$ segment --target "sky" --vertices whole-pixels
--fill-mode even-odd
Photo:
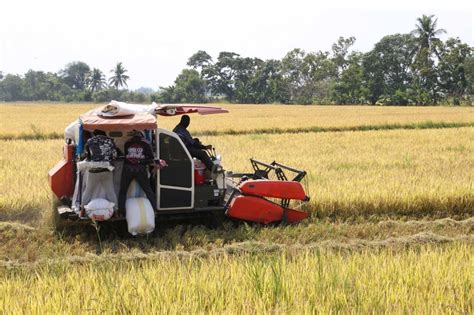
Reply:
[[[448,32],[440,38],[457,37],[474,47],[474,32],[473,27],[474,1],[458,0],[443,1],[435,0],[408,0],[386,1],[360,0],[306,1],[300,0],[274,1],[252,0],[150,1],[136,0],[132,1],[86,0],[79,1],[33,0],[1,0],[0,5],[0,70],[4,73],[24,74],[28,69],[57,72],[71,61],[84,61],[91,67],[102,69],[108,78],[111,70],[117,62],[122,62],[130,75],[129,88],[150,87],[154,89],[172,84],[179,72],[186,67],[187,58],[199,50],[205,50],[215,59],[220,51],[233,51],[244,57],[257,57],[263,59],[280,59],[293,48],[300,48],[308,52],[321,50],[328,51],[339,36],[356,36],[355,50],[367,52],[385,35],[409,32],[414,29],[417,16],[434,14],[438,19],[438,28],[444,28]]]

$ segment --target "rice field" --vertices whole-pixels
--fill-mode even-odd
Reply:
[[[427,313],[469,314],[474,310],[472,245],[456,244],[450,247],[436,247],[430,246],[398,252],[388,250],[348,253],[323,250],[304,250],[296,253],[289,251],[263,255],[243,254],[233,255],[223,254],[205,257],[169,255],[139,262],[107,259],[85,264],[80,262],[70,265],[63,263],[42,265],[32,270],[28,267],[0,272],[0,311],[7,313],[24,314],[39,313],[46,309],[52,313],[147,313],[151,314],[242,313],[248,314],[289,313],[302,314],[315,313]],[[17,297],[27,292],[22,299]]]
[[[279,132],[287,130],[309,130],[316,128],[341,128],[350,129],[360,127],[388,126],[394,128],[400,125],[417,126],[425,124],[440,123],[465,125],[474,123],[474,107],[460,107],[456,108],[435,106],[431,107],[402,107],[392,106],[388,107],[366,106],[335,106],[241,105],[215,104],[229,110],[229,113],[216,116],[207,116],[193,115],[191,128],[195,134],[229,133],[238,132],[250,133],[258,131],[270,131]],[[36,137],[44,136],[48,138],[61,138],[65,127],[83,113],[102,104],[84,104],[70,103],[66,104],[44,103],[0,103],[0,139]],[[161,128],[171,129],[179,122],[179,117],[158,117],[158,123]]]
[[[228,222],[217,228],[189,224],[160,227],[150,237],[132,238],[114,234],[104,226],[100,231],[88,226],[71,234],[55,234],[50,225],[51,194],[47,182],[47,172],[61,157],[63,127],[96,104],[0,104],[0,303],[0,314],[74,313],[246,313],[472,313],[474,309],[474,111],[472,107],[411,107],[236,105],[222,105],[230,110],[230,114],[214,116],[192,116],[190,131],[204,142],[213,144],[222,155],[225,170],[250,171],[249,157],[269,162],[274,160],[308,171],[306,188],[311,200],[306,210],[311,212],[311,218],[295,226],[234,225]],[[180,119],[159,117],[159,126],[171,129]]]
[[[207,143],[212,143],[223,156],[223,163],[226,170],[241,171],[250,171],[249,157],[269,162],[275,160],[308,171],[306,184],[311,201],[310,205],[316,217],[334,216],[341,218],[376,215],[408,215],[420,217],[428,215],[472,215],[474,206],[474,173],[467,171],[474,169],[473,151],[474,133],[472,128],[454,128],[437,130],[402,130],[355,132],[289,134],[266,135],[210,136],[201,138]],[[0,140],[0,174],[3,180],[0,184],[0,218],[34,212],[36,218],[49,207],[51,194],[46,179],[47,172],[61,157],[62,140]]]

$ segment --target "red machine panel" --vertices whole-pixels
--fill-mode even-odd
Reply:
[[[68,161],[62,160],[55,165],[48,173],[49,180],[50,186],[55,195],[59,198],[66,197],[72,197],[74,190],[73,161]]]
[[[239,187],[240,190],[243,194],[248,195],[264,197],[270,197],[283,199],[306,200],[306,195],[303,187],[301,183],[294,181],[283,181],[261,180],[249,180],[242,183]]]
[[[64,149],[63,155],[63,159],[54,166],[48,173],[49,183],[51,188],[53,192],[58,198],[69,197],[73,196],[74,188],[74,181],[73,158],[74,146],[72,145],[65,144]]]
[[[273,222],[276,222],[281,220],[283,216],[283,208],[278,205],[261,198],[250,196],[242,196],[242,195],[234,198],[231,203],[229,208],[226,214],[231,217],[244,220],[266,224]]]
[[[292,223],[296,223],[309,217],[309,213],[301,211],[299,211],[291,209],[287,209],[287,223],[292,224]]]
[[[236,197],[232,200],[229,208],[226,213],[227,216],[243,220],[266,224],[281,221],[284,219],[285,209],[278,205],[262,198],[251,196],[245,196],[241,195]],[[286,209],[286,223],[296,223],[308,217],[308,213],[290,209]]]

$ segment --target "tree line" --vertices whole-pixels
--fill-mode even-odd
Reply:
[[[332,46],[330,51],[305,52],[301,49],[295,49],[289,52],[280,60],[263,60],[256,58],[245,58],[233,52],[221,52],[215,61],[206,51],[199,51],[189,58],[187,66],[175,80],[175,84],[163,89],[160,97],[166,102],[203,102],[211,97],[222,96],[230,102],[241,103],[325,104],[421,105],[447,103],[458,105],[462,103],[471,104],[471,96],[474,92],[474,65],[473,48],[456,38],[450,38],[443,42],[437,37],[447,31],[437,28],[437,18],[424,15],[417,19],[416,27],[411,33],[390,35],[383,37],[372,50],[366,53],[350,50],[357,39],[340,37]]]
[[[136,102],[189,103],[200,103],[225,100],[234,103],[329,104],[415,105],[448,104],[471,104],[474,91],[474,49],[456,37],[443,41],[438,37],[446,31],[437,27],[437,18],[424,15],[417,19],[416,27],[411,33],[389,35],[382,38],[371,51],[364,53],[351,49],[357,39],[340,37],[328,51],[307,52],[298,48],[289,52],[280,60],[274,59],[266,60],[241,56],[234,52],[220,52],[215,61],[206,51],[198,51],[188,59],[187,68],[182,70],[171,86],[161,88],[155,93],[127,90],[127,71],[120,62],[111,71],[111,76],[107,82],[104,74],[97,68],[92,69],[83,62],[70,63],[58,73],[48,73],[30,70],[23,76],[8,74],[4,76],[0,74],[0,101],[28,100],[77,101],[90,101],[103,102],[113,99]]]
[[[117,63],[111,71],[111,75],[108,80],[103,72],[99,69],[95,68],[91,69],[86,63],[79,61],[68,63],[62,70],[57,73],[30,70],[22,76],[11,74],[4,75],[0,71],[0,101],[36,101],[40,100],[73,102],[71,101],[90,101],[103,102],[112,99],[120,99],[124,96],[137,98],[138,101],[146,101],[141,95],[136,96],[130,91],[123,89],[127,84],[129,77],[126,70],[121,62]]]

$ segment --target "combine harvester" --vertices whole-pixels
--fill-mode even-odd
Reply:
[[[127,220],[129,232],[135,235],[150,233],[155,228],[155,218],[168,216],[189,218],[195,215],[211,214],[220,217],[224,214],[229,218],[265,224],[282,222],[292,224],[309,217],[307,212],[290,209],[290,203],[303,204],[309,200],[301,183],[307,172],[289,167],[276,162],[266,163],[251,159],[253,173],[242,173],[224,172],[220,164],[222,159],[212,151],[207,151],[219,171],[211,173],[203,171],[202,162],[192,157],[178,135],[165,129],[158,128],[156,117],[197,113],[203,115],[224,113],[228,111],[218,107],[177,104],[169,105],[135,105],[113,101],[107,105],[85,113],[67,127],[65,133],[64,156],[49,172],[49,184],[56,198],[54,213],[56,228],[88,222]],[[132,181],[127,191],[126,214],[124,218],[114,214],[114,204],[107,200],[103,189],[97,188],[93,200],[86,205],[81,204],[81,196],[87,181],[87,170],[81,169],[80,164],[84,149],[84,135],[86,131],[92,132],[97,129],[102,130],[113,139],[119,149],[123,152],[123,145],[133,132],[141,131],[150,143],[156,159],[164,160],[168,165],[154,172],[150,172],[150,184],[156,196],[157,211],[154,211],[136,181]],[[113,164],[114,189],[118,197],[123,160],[119,157]],[[289,174],[293,174],[292,178],[288,178]]]

